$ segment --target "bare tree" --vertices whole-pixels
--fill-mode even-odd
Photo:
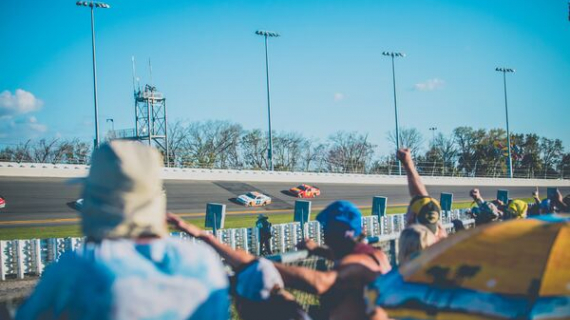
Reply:
[[[564,153],[564,149],[561,140],[557,139],[550,139],[543,137],[541,140],[540,145],[544,167],[544,178],[547,178],[549,174],[556,174],[555,170],[559,165],[562,159]]]
[[[302,166],[302,170],[306,172],[313,170],[320,172],[325,169],[324,165],[326,157],[327,145],[316,141],[307,140],[303,146],[302,155],[302,159],[303,163]]]
[[[268,147],[267,138],[262,133],[260,129],[255,129],[246,133],[241,139],[240,144],[243,155],[244,162],[247,167],[253,169],[257,170],[262,169],[264,170],[268,168],[268,164],[267,157]]]
[[[50,139],[52,140],[41,139],[38,143],[32,146],[33,161],[37,163],[44,163],[53,162],[56,157],[55,152],[58,150],[57,145],[58,139]]]
[[[282,171],[295,171],[298,164],[302,161],[301,156],[304,144],[307,143],[306,139],[300,134],[292,132],[285,132],[274,135],[273,140],[273,153],[275,170]]]
[[[367,141],[368,137],[367,135],[360,135],[355,132],[337,132],[329,138],[330,144],[326,159],[329,170],[333,172],[354,173],[364,173],[368,163],[370,163],[373,152],[374,145]]]
[[[227,167],[228,163],[237,161],[231,157],[236,157],[238,153],[237,149],[242,130],[240,125],[231,123],[226,121],[208,121],[206,122],[199,122],[190,124],[185,131],[185,136],[182,144],[183,152],[183,156],[185,164],[197,165],[201,167]]]
[[[182,121],[179,120],[175,122],[168,125],[168,145],[169,155],[167,155],[168,159],[168,163],[174,166],[180,166],[182,161],[181,157],[184,152],[184,143],[186,136],[185,130],[186,130]]]
[[[438,133],[434,141],[433,150],[437,156],[441,160],[440,175],[446,175],[447,171],[453,170],[455,166],[455,163],[457,155],[457,148],[453,136],[449,137],[444,136],[442,133]]]
[[[421,148],[424,141],[422,134],[415,128],[400,128],[399,133],[400,147],[405,148],[409,148],[413,156],[416,157],[420,154]],[[388,132],[388,139],[393,145],[395,150],[397,145],[396,142],[396,134],[395,130]]]

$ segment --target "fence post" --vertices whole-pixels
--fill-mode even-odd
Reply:
[[[6,280],[6,269],[7,255],[5,254],[6,246],[6,242],[4,241],[0,241],[0,280],[2,281]]]
[[[20,279],[24,279],[24,255],[23,240],[15,240],[16,248],[15,252],[16,256],[17,278]]]
[[[32,244],[35,263],[35,271],[38,276],[42,274],[43,272],[44,267],[42,259],[41,250],[41,240],[37,239],[34,239]]]

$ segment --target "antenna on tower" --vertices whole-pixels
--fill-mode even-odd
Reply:
[[[133,86],[133,92],[136,94],[136,76],[135,59],[134,55],[133,57],[132,55],[132,68]]]
[[[152,74],[152,67],[151,60],[149,57],[149,67],[150,79],[150,83],[151,87],[154,87],[153,79]]]

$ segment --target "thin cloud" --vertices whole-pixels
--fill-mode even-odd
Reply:
[[[333,98],[335,102],[337,102],[343,100],[345,97],[346,96],[342,93],[337,92],[337,93],[334,94]]]
[[[415,84],[414,89],[418,91],[432,91],[436,90],[441,89],[444,87],[445,83],[446,82],[442,80],[437,78],[432,78],[434,79],[429,79],[424,82]]]
[[[37,98],[31,93],[22,89],[17,89],[14,94],[7,90],[3,91],[0,95],[0,117],[10,117],[18,115],[26,114],[31,112],[38,111],[43,105],[43,101]]]
[[[15,119],[7,117],[2,121],[0,123],[0,138],[10,140],[15,140],[30,139],[37,138],[42,136],[48,131],[48,127],[44,124],[38,122],[37,118],[33,116],[29,117],[19,117]]]

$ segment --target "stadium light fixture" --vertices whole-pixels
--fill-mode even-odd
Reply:
[[[509,122],[509,118],[507,98],[507,94],[506,75],[508,73],[514,73],[515,71],[514,69],[510,68],[496,67],[495,71],[503,73],[504,87],[505,108],[506,120],[506,132],[507,136],[508,154],[508,166],[509,178],[513,178],[512,158],[511,145],[510,137]]]
[[[269,170],[272,171],[274,170],[273,159],[272,136],[271,115],[270,85],[269,74],[268,49],[268,38],[273,37],[277,37],[281,36],[276,32],[263,30],[258,30],[254,33],[264,37],[265,51],[266,73],[267,102],[268,114],[268,125],[269,129],[268,134],[268,158]]]
[[[397,106],[396,87],[395,72],[394,57],[406,57],[405,53],[395,52],[389,52],[385,51],[381,54],[385,56],[391,57],[392,64],[393,82],[394,107],[395,111],[396,138],[396,151],[400,150],[400,141],[399,131],[398,112]],[[402,175],[402,167],[400,161],[396,160],[398,164],[398,169],[399,175]]]
[[[95,148],[99,147],[100,141],[99,131],[98,112],[98,106],[97,83],[96,60],[95,33],[94,24],[94,9],[97,8],[106,9],[110,8],[110,5],[101,2],[87,1],[77,1],[76,6],[89,7],[91,12],[91,23],[92,45],[93,69],[94,102],[95,108]]]

